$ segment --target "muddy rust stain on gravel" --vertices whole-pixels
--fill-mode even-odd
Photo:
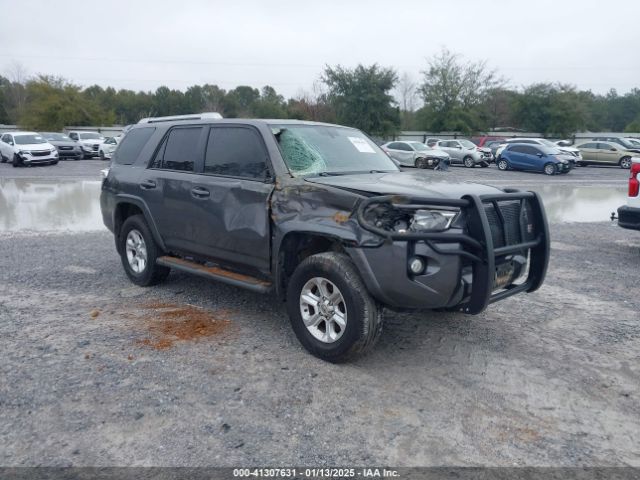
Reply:
[[[187,304],[178,305],[170,303],[152,302],[142,306],[144,311],[142,318],[148,325],[150,336],[136,342],[138,344],[160,350],[171,348],[178,341],[192,341],[208,337],[219,336],[228,331],[231,322],[227,318],[229,313],[226,309],[213,312],[203,308]]]

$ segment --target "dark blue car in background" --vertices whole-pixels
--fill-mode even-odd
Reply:
[[[497,164],[500,170],[523,170],[543,172],[548,175],[552,175],[560,173],[568,173],[573,167],[573,156],[563,152],[558,149],[541,145],[523,144],[515,143],[509,145],[502,151],[501,156]]]

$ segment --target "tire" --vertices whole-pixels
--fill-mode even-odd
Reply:
[[[509,169],[509,165],[506,159],[502,159],[502,158],[498,161],[497,165],[499,170],[504,171],[510,170]]]
[[[374,346],[381,334],[383,321],[382,309],[368,292],[357,270],[347,255],[333,252],[328,252],[309,256],[299,264],[291,277],[287,290],[287,308],[292,327],[298,339],[305,349],[318,358],[333,363],[340,363],[367,352]],[[303,301],[303,291],[307,298],[314,298],[316,293],[321,294],[320,287],[322,285],[327,298],[335,297],[332,303],[315,304]],[[306,327],[303,315],[307,316],[307,323],[315,317],[321,318],[312,326]],[[342,327],[336,320],[329,323],[327,315],[331,315],[331,319],[336,318],[336,314],[343,320]]]
[[[624,158],[620,159],[619,164],[620,168],[626,169],[630,169],[631,165],[631,157],[622,157]]]
[[[466,156],[465,158],[464,156],[463,162],[464,166],[468,168],[473,168],[475,165],[475,163],[472,157],[468,156]]]
[[[81,152],[79,158],[77,159],[81,160],[85,160],[86,158],[86,156],[84,152]]]
[[[135,215],[126,219],[121,229],[118,241],[118,245],[122,263],[125,271],[130,280],[135,284],[141,286],[149,286],[157,284],[166,279],[170,272],[170,268],[162,266],[156,265],[155,261],[162,253],[156,244],[144,218],[142,215]],[[144,258],[144,264],[140,265],[142,258]],[[141,239],[142,243],[137,242]],[[132,257],[131,261],[128,256]],[[137,256],[138,260],[134,260]]]
[[[101,150],[99,153],[100,159],[104,161],[105,159],[106,161],[105,155],[104,157],[104,152]]]
[[[543,170],[546,175],[554,175],[557,173],[557,169],[555,165],[552,163],[548,163],[544,165],[544,170]]]
[[[8,159],[4,155],[0,154],[0,162],[2,163],[6,163]]]
[[[427,168],[427,164],[426,159],[421,157],[422,158],[417,158],[415,161],[415,167],[421,169],[425,169]]]
[[[58,163],[58,161],[55,161],[51,162],[51,165],[57,165]]]
[[[24,166],[24,164],[17,154],[14,154],[14,156],[12,162],[13,167]]]

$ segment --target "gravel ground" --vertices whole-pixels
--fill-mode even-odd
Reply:
[[[354,465],[434,466],[439,465],[640,466],[640,342],[639,297],[631,292],[640,282],[640,233],[623,230],[610,223],[560,223],[552,225],[552,259],[547,281],[537,293],[508,298],[475,317],[452,313],[386,313],[383,338],[371,354],[347,365],[331,365],[311,357],[301,348],[290,328],[284,306],[272,298],[173,272],[163,285],[146,289],[134,286],[126,279],[108,232],[66,233],[0,232],[0,465],[99,466],[132,465],[218,466],[277,465]],[[623,184],[627,173],[618,169],[587,168],[556,178],[491,169],[452,169],[455,176],[483,179],[511,175],[510,182],[571,181],[584,174],[585,182]],[[46,168],[12,169],[0,164],[0,174],[47,176],[58,166],[62,177],[95,177],[105,163],[87,160]]]

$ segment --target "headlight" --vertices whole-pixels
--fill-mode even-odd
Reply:
[[[450,226],[457,213],[457,212],[437,210],[425,210],[421,209],[416,211],[414,214],[410,224],[410,230],[417,231],[440,231],[447,230]]]
[[[81,145],[81,149],[87,151],[91,151],[91,147],[85,145]]]
[[[26,150],[20,150],[19,149],[18,154],[22,156],[30,154],[30,152]]]

